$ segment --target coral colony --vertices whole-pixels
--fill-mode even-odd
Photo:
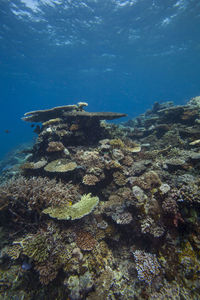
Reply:
[[[108,123],[104,121],[122,117],[126,114],[107,112],[86,112],[87,103],[81,102],[76,105],[59,106],[54,108],[26,113],[22,119],[27,122],[36,123],[35,131],[38,135],[34,145],[20,149],[0,163],[0,232],[1,236],[0,243],[0,299],[55,299],[60,300],[151,299],[200,299],[199,273],[200,267],[200,220],[199,216],[200,200],[200,150],[200,97],[194,97],[186,105],[174,106],[172,102],[155,103],[152,109],[134,119],[119,125]]]

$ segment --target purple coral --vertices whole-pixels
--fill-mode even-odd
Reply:
[[[160,272],[160,265],[155,254],[148,253],[144,251],[140,250],[137,250],[133,252],[133,254],[135,259],[137,272],[138,272],[138,277],[139,279],[144,281],[149,284],[151,283],[155,276],[156,277]]]

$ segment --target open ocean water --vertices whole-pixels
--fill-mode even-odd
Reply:
[[[58,0],[1,0],[0,5],[0,95],[1,107],[0,130],[1,139],[0,158],[16,146],[32,139],[32,130],[19,119],[28,111],[48,108],[59,105],[73,104],[79,101],[85,101],[89,103],[88,111],[114,111],[128,113],[128,118],[135,116],[151,107],[156,100],[160,102],[172,100],[177,104],[183,104],[189,99],[200,94],[200,3],[196,0],[171,0],[167,1],[159,0],[89,0],[85,1],[75,0],[62,1]]]

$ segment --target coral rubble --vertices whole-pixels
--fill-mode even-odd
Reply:
[[[69,300],[116,299],[199,299],[200,237],[200,182],[199,178],[200,168],[200,97],[195,97],[184,105],[176,106],[171,102],[155,103],[152,109],[134,119],[118,125],[103,121],[125,116],[118,113],[89,113],[83,109],[88,106],[86,102],[26,113],[23,120],[30,122],[40,122],[36,130],[38,135],[34,146],[21,150],[20,159],[14,159],[11,168],[6,167],[5,162],[1,162],[0,187],[0,276],[1,282],[0,299],[50,299]]]

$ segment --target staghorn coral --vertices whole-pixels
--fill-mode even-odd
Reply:
[[[49,256],[48,246],[46,238],[46,236],[39,233],[39,234],[32,235],[28,236],[21,242],[23,246],[23,254],[27,255],[29,257],[34,259],[34,261],[40,262],[44,262]]]
[[[138,278],[143,281],[144,281],[148,284],[151,284],[152,280],[157,276],[159,275],[161,267],[159,263],[155,254],[148,253],[144,251],[140,250],[137,250],[133,252],[133,253],[136,263],[136,267],[138,274]]]
[[[61,231],[58,225],[54,224],[56,223],[49,222],[45,230],[39,229],[36,234],[30,234],[21,239],[17,240],[13,242],[13,246],[9,248],[6,252],[13,259],[21,258],[25,255],[30,259],[31,259],[35,269],[39,272],[39,276],[40,282],[44,285],[46,285],[57,277],[58,271],[62,268],[68,263],[72,256],[72,252],[75,246],[75,242],[70,244],[66,243],[67,231],[63,230],[61,235]]]
[[[99,274],[105,269],[109,266],[112,266],[114,262],[114,259],[112,251],[108,246],[105,241],[104,242],[103,240],[98,243],[98,247],[96,247],[90,252],[86,252],[85,256],[86,262],[88,269],[97,274]]]
[[[0,283],[1,281],[0,288],[0,298],[1,300],[14,299],[23,299],[30,300],[32,299],[31,294],[24,285],[27,283],[24,279],[23,274],[20,269],[20,265],[13,265],[8,268],[4,269],[5,270],[0,269]]]
[[[3,210],[8,207],[11,197],[11,195],[9,194],[10,193],[2,189],[1,191],[1,185],[0,187],[0,211]]]
[[[51,207],[47,208],[48,209],[43,210],[43,213],[47,214],[53,218],[55,218],[59,220],[66,220],[73,219],[71,220],[79,219],[87,215],[98,205],[99,199],[98,197],[92,197],[90,193],[86,195],[86,194],[81,197],[81,200],[71,206],[68,205],[56,207],[55,208]]]
[[[33,177],[27,178],[23,176],[19,176],[18,178],[13,178],[5,182],[4,184],[0,185],[0,194],[6,195],[11,198],[12,203],[18,200],[23,201],[25,205],[27,205],[29,209],[35,209],[33,208],[41,209],[45,207],[50,205],[54,206],[59,205],[73,201],[75,197],[79,195],[76,189],[76,187],[69,184],[65,184],[61,182],[57,182],[55,179],[51,179],[51,180],[46,177],[42,178],[43,177]]]
[[[8,244],[14,237],[18,238],[7,251],[11,259],[1,252],[1,261],[9,266],[20,264],[25,260],[31,261],[32,269],[25,273],[24,278],[29,274],[35,276],[33,282],[38,286],[37,272],[42,286],[52,282],[48,287],[39,287],[39,296],[35,295],[31,298],[62,299],[66,298],[89,299],[146,299],[153,295],[161,299],[185,298],[184,288],[182,284],[177,294],[175,288],[167,293],[167,281],[175,280],[177,285],[181,283],[191,291],[190,299],[199,299],[198,279],[199,267],[198,257],[200,248],[199,235],[200,230],[199,221],[199,179],[200,158],[197,145],[189,145],[193,141],[198,141],[200,137],[199,130],[200,122],[190,123],[192,119],[183,110],[179,121],[187,122],[187,126],[172,125],[160,110],[163,106],[159,104],[150,117],[144,115],[138,119],[138,131],[133,128],[121,128],[116,125],[102,125],[102,134],[98,134],[96,139],[92,139],[98,128],[93,130],[89,137],[85,137],[84,121],[80,122],[82,117],[77,120],[78,116],[71,118],[68,113],[58,123],[43,125],[38,140],[31,153],[34,162],[28,162],[30,169],[24,170],[24,180],[28,181],[22,194],[17,186],[17,197],[5,189],[0,193],[0,214],[4,219],[1,224],[8,227]],[[95,190],[95,195],[101,195],[101,200],[94,213],[73,222],[67,222],[42,215],[41,211],[48,207],[49,210],[59,209],[60,214],[65,213],[65,208],[73,209],[80,205],[81,195]],[[66,183],[70,176],[66,173],[53,174],[42,170],[47,162],[44,153],[48,156],[48,162],[61,157],[68,157],[65,163],[76,162],[77,170],[73,174],[73,183]],[[97,243],[91,251],[82,251],[77,247],[76,233],[87,231]],[[52,141],[60,141],[69,148],[69,152],[46,153],[47,145]],[[135,265],[132,261],[128,251],[129,243],[133,244],[134,254],[139,247],[145,247],[146,252],[142,251]],[[31,182],[30,174],[39,174],[40,171],[47,176],[62,177],[62,182],[38,177]],[[122,142],[112,146],[109,139],[100,141],[97,147],[98,140],[107,137],[117,140],[119,136]],[[101,184],[83,184],[83,180],[96,179],[101,180]],[[162,266],[156,269],[158,258],[147,251],[159,253],[159,261]],[[81,125],[76,132],[72,130],[74,123]],[[122,185],[117,184],[122,174],[125,180]],[[81,241],[87,249],[88,236]],[[137,280],[135,266],[136,264],[141,281]],[[19,215],[24,216],[23,229]],[[172,141],[177,147],[166,145]],[[1,285],[3,290],[7,282],[3,281]],[[7,298],[14,299],[13,295],[6,294]],[[43,161],[40,169],[35,167]],[[173,228],[179,226],[179,221],[183,223],[178,229]],[[138,142],[129,141],[127,136]],[[143,283],[154,283],[149,286]],[[178,144],[182,138],[184,143]],[[9,290],[13,283],[9,282]],[[32,226],[27,225],[30,220]],[[186,244],[189,239],[190,245]],[[184,150],[179,150],[185,146]]]

